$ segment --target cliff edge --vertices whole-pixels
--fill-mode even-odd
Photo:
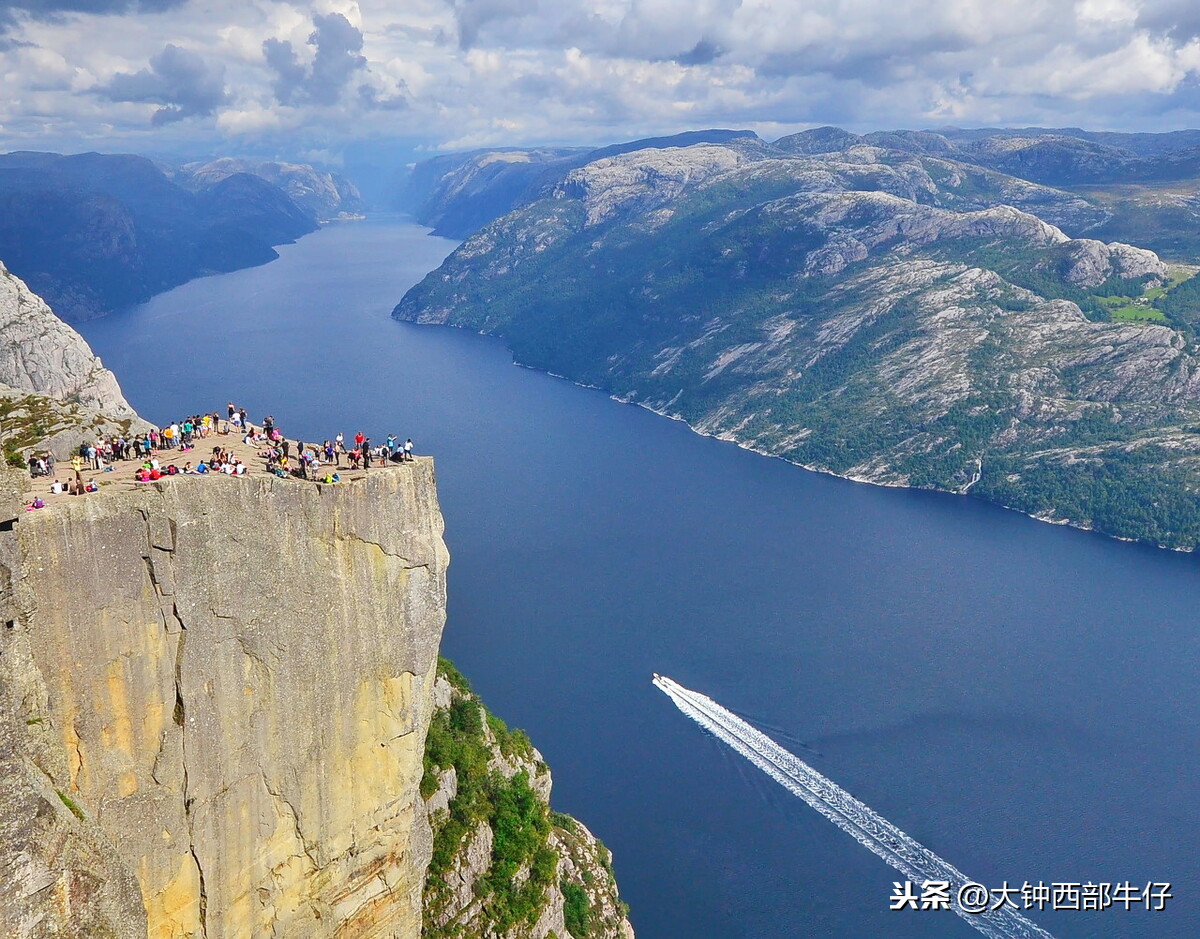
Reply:
[[[419,934],[424,875],[432,840],[419,791],[445,605],[446,552],[431,460],[374,472],[359,483],[324,486],[271,477],[164,480],[138,492],[104,494],[26,514],[10,492],[0,537],[0,586],[4,607],[0,641],[0,711],[4,716],[0,870],[0,934],[17,936],[208,937],[412,937]]]

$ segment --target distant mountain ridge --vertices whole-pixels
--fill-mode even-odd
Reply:
[[[257,176],[239,172],[189,190],[171,181],[159,166],[141,156],[88,153],[68,156],[48,153],[17,152],[0,155],[0,257],[66,320],[83,320],[132,304],[203,274],[228,271],[268,262],[277,256],[272,246],[291,241],[317,228],[317,220],[277,187]]]
[[[771,143],[752,138],[623,152],[572,168],[478,231],[400,301],[393,315],[416,322],[453,324],[504,337],[518,361],[571,378],[766,453],[863,481],[963,491],[1043,518],[1188,550],[1200,545],[1200,283],[1142,246],[1081,236],[1123,221],[1089,189],[1050,186],[982,165],[981,155],[1029,148],[999,134],[960,144],[934,133],[859,136],[825,127]]]
[[[923,131],[901,130],[858,134],[827,125],[767,142],[748,131],[709,130],[627,143],[597,150],[529,150],[483,151],[439,157],[413,167],[405,197],[417,220],[434,228],[435,233],[462,239],[508,211],[539,198],[570,170],[606,156],[653,147],[684,146],[701,142],[731,144],[777,156],[821,156],[865,146],[900,154],[952,161],[960,167],[1003,174],[1009,178],[1071,193],[1078,202],[1091,208],[1072,219],[1049,218],[1073,235],[1132,242],[1155,250],[1170,260],[1187,262],[1200,255],[1200,131],[1180,131],[1163,134],[1128,134],[1040,128]],[[504,166],[494,165],[503,153]]]
[[[248,174],[265,180],[281,190],[300,207],[319,221],[324,221],[361,216],[365,209],[362,197],[356,186],[346,178],[338,174],[317,169],[310,165],[277,161],[260,161],[227,157],[223,157],[211,161],[187,163],[179,168],[175,180],[191,191],[202,190],[237,174]]]
[[[572,170],[595,160],[641,149],[691,145],[704,142],[724,143],[740,138],[759,140],[752,131],[703,130],[662,137],[649,138],[598,148],[568,148],[492,149],[440,156],[418,164],[412,171],[399,203],[412,212],[418,222],[430,226],[438,236],[462,239],[496,218],[536,198]]]

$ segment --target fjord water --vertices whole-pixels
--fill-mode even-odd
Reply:
[[[393,303],[453,247],[400,220],[332,225],[288,247],[270,265],[192,282],[131,311],[84,324],[82,331],[143,415],[160,422],[236,400],[257,419],[271,411],[286,432],[312,441],[363,429],[377,441],[394,431],[435,456],[451,560],[445,649],[501,717],[528,730],[555,773],[554,807],[580,816],[614,851],[618,879],[639,939],[976,936],[951,911],[889,912],[895,871],[688,721],[650,682],[658,671],[731,707],[947,861],[993,888],[1025,882],[1172,882],[1165,911],[1048,912],[1030,917],[1059,937],[1193,937],[1200,934],[1196,852],[1199,806],[1200,572],[1197,559],[1041,523],[964,498],[865,486],[805,471],[690,432],[687,427],[546,375],[515,367],[501,342],[450,329],[392,322]]]

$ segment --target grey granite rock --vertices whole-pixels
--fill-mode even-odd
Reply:
[[[33,393],[80,405],[89,411],[101,411],[115,419],[135,418],[136,414],[126,401],[112,372],[105,368],[78,333],[55,315],[48,305],[0,262],[0,383]]]

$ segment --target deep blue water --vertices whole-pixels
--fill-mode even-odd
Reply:
[[[1165,911],[1050,912],[1034,918],[1060,937],[1200,937],[1197,856],[1199,809],[1200,560],[1058,528],[967,499],[860,485],[814,474],[692,433],[685,426],[513,364],[502,343],[456,330],[396,323],[388,311],[453,246],[405,223],[385,220],[332,226],[285,248],[270,266],[195,281],[128,312],[85,324],[82,330],[144,416],[161,421],[234,400],[306,440],[364,429],[377,440],[394,431],[435,456],[450,553],[450,616],[443,646],[499,715],[528,731],[555,771],[555,808],[579,815],[614,851],[619,882],[640,939],[977,936],[951,913],[888,911],[893,870],[691,724],[649,683],[652,670],[666,674],[756,721],[827,775],[978,881],[1171,881],[1175,892]]]

